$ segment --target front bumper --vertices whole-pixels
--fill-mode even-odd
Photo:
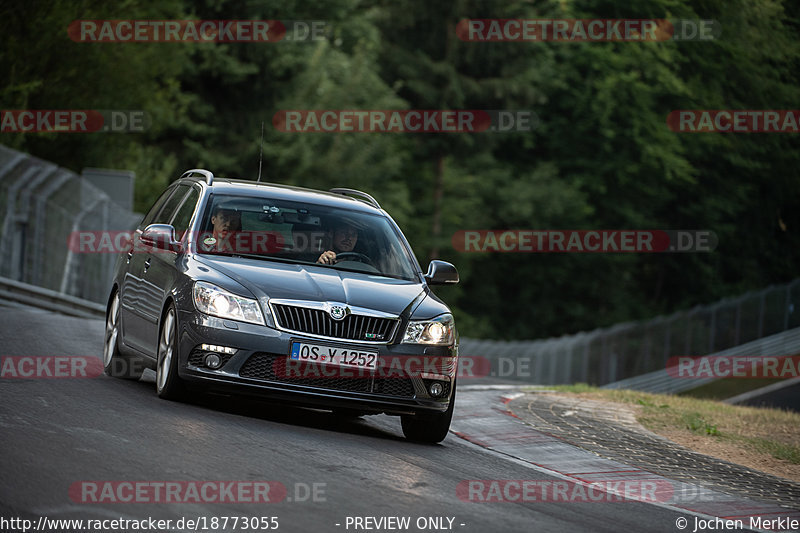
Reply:
[[[291,334],[267,327],[211,317],[195,311],[181,311],[179,315],[180,346],[179,375],[192,388],[215,392],[253,396],[307,406],[326,408],[348,408],[374,413],[403,414],[446,412],[453,393],[458,346],[436,346],[397,344],[372,344],[349,341],[339,342],[319,339],[309,335]],[[428,360],[453,360],[453,367],[432,373],[392,374],[344,372],[331,379],[328,374],[307,376],[297,380],[290,372],[276,372],[271,370],[285,364],[293,341],[376,351],[385,364],[407,369],[406,361],[415,369]],[[198,349],[203,344],[237,348],[234,355],[220,355],[223,364],[214,371],[202,363],[207,351]],[[444,385],[444,394],[436,399],[429,394],[428,387],[434,380]]]

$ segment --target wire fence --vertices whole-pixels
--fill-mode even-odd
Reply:
[[[557,338],[531,341],[501,341],[460,338],[460,355],[487,358],[491,364],[493,377],[522,381],[532,384],[569,384],[579,382],[601,385],[664,369],[670,357],[707,355],[800,327],[800,278],[789,283],[747,293],[741,296],[646,321],[619,324],[614,326]],[[793,355],[789,354],[751,354],[756,355]]]
[[[0,276],[27,283],[91,301],[104,303],[108,295],[116,253],[77,253],[68,246],[70,234],[78,231],[129,230],[135,228],[141,217],[113,202],[107,194],[73,172],[47,162],[0,145],[0,248]]]

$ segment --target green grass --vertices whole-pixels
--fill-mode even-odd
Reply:
[[[686,413],[682,414],[682,421],[685,425],[686,428],[695,433],[704,434],[714,436],[719,436],[720,434],[716,425],[713,425],[706,421],[701,414],[696,412],[694,413]]]
[[[579,383],[572,385],[546,387],[557,392],[575,394],[593,399],[629,404],[636,407],[638,421],[646,428],[657,433],[678,431],[700,436],[720,442],[732,444],[753,453],[766,455],[800,465],[800,414],[783,410],[729,405],[714,400],[672,395],[660,395],[628,390],[603,389]]]

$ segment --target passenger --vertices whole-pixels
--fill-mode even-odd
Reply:
[[[202,241],[208,251],[224,251],[229,252],[233,251],[233,234],[241,230],[241,214],[238,210],[224,208],[217,206],[211,218],[212,230],[211,235],[205,234],[207,237]]]
[[[241,215],[238,211],[230,209],[226,209],[218,207],[211,218],[211,222],[213,226],[212,236],[219,240],[223,240],[227,238],[229,233],[241,230]]]

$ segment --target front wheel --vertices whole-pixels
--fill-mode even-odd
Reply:
[[[179,358],[177,317],[174,305],[171,304],[164,316],[159,335],[156,386],[158,396],[164,399],[175,400],[181,400],[187,395],[184,384],[178,375],[178,368]]]
[[[428,443],[438,443],[444,440],[449,431],[455,404],[455,384],[454,382],[453,393],[446,411],[441,413],[418,415],[401,415],[401,423],[403,432],[406,438],[413,441]]]

